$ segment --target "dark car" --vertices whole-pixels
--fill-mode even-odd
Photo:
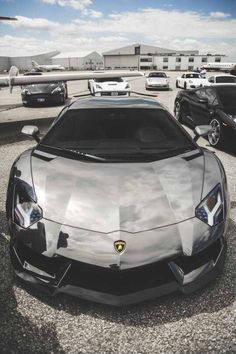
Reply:
[[[154,99],[130,98],[93,98],[79,99],[63,109],[46,135],[40,141],[37,126],[25,126],[21,132],[34,137],[38,143],[36,147],[22,153],[12,166],[7,193],[7,217],[10,229],[10,255],[16,274],[26,281],[52,294],[66,293],[90,300],[116,305],[130,304],[176,291],[189,293],[205,285],[218,274],[223,265],[226,251],[226,231],[228,208],[228,198],[225,172],[219,159],[211,152],[198,146],[169,112]],[[196,127],[196,134],[203,135],[209,131],[209,126]]]
[[[67,97],[68,97],[67,88],[67,84],[64,82],[54,82],[52,83],[32,84],[30,85],[22,86],[21,94],[22,98],[23,106],[27,106],[35,104],[64,104]],[[40,74],[39,72],[35,75]]]
[[[220,147],[227,143],[235,145],[236,133],[236,84],[218,84],[209,87],[199,88],[194,90],[184,91],[179,91],[176,97],[175,102],[174,110],[176,118],[182,123],[192,128],[196,127],[197,125],[208,124],[212,125],[212,130],[208,135],[208,139],[211,145],[216,147]]]

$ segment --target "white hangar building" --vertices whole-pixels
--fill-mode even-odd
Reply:
[[[74,53],[70,54],[66,54],[62,53],[52,58],[52,64],[63,65],[66,69],[71,70],[93,70],[100,69],[104,67],[103,61],[103,57],[98,53],[95,51],[92,52],[84,56],[77,55]]]
[[[207,62],[218,62],[225,61],[221,59],[226,55],[218,55],[212,54],[200,55],[198,50],[175,50],[142,44],[137,43],[128,46],[108,51],[103,53],[105,69],[118,69],[159,70],[192,70],[200,67]]]
[[[56,55],[57,55],[61,52],[57,51],[54,51],[50,52],[36,55],[28,56],[11,57],[5,56],[0,56],[0,72],[2,71],[9,70],[12,65],[16,66],[19,70],[23,71],[25,70],[29,70],[33,68],[32,64],[32,60],[36,61],[39,64],[51,64],[51,58]]]

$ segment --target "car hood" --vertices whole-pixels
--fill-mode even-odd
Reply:
[[[27,89],[27,90],[33,94],[36,93],[50,93],[59,85],[55,84],[37,84],[35,85],[29,85],[25,87],[23,87]]]
[[[207,80],[203,78],[191,78],[187,79],[184,79],[189,82],[190,81],[191,81],[196,84],[205,83],[207,82]]]
[[[154,162],[144,163],[110,163],[84,162],[51,155],[35,149],[31,159],[33,180],[38,203],[43,210],[43,217],[64,225],[105,233],[121,230],[132,233],[148,230],[177,223],[195,216],[195,208],[201,200],[204,170],[204,156],[197,150],[178,156]]]

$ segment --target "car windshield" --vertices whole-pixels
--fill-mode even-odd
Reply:
[[[236,114],[236,86],[224,86],[220,87],[216,87],[217,92],[221,103],[226,113],[232,114]]]
[[[101,82],[99,83],[106,82],[110,82],[108,81],[117,82],[123,82],[123,79],[121,77],[117,77],[115,78],[97,78],[93,80],[96,82]]]
[[[197,79],[202,77],[197,73],[192,73],[190,74],[186,74],[186,78],[192,78]]]
[[[34,84],[24,86],[24,88],[29,89],[37,90],[41,91],[39,90],[51,89],[55,88],[60,85],[60,83],[52,82],[54,83],[50,83]]]
[[[236,83],[236,77],[226,76],[219,76],[221,77],[216,77],[216,83]]]
[[[151,77],[164,78],[162,77],[166,78],[167,77],[165,73],[149,73],[148,77]]]
[[[157,159],[175,155],[188,150],[197,149],[190,139],[167,112],[162,109],[112,108],[99,108],[97,109],[86,109],[68,110],[43,139],[41,144],[50,148],[68,149],[98,156],[108,159],[135,160],[157,160]]]

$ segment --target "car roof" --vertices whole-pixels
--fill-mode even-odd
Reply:
[[[131,97],[114,97],[116,98],[110,97],[87,97],[85,98],[81,98],[73,102],[68,108],[70,110],[79,109],[83,109],[116,108],[145,108],[162,109],[166,110],[157,100],[153,98]]]
[[[236,83],[221,83],[219,84],[213,84],[210,86],[208,87],[223,87],[227,86],[227,87],[231,86],[235,86],[236,88]]]
[[[216,74],[211,76],[215,77],[228,76],[226,77],[230,76],[228,77],[234,77],[236,76],[226,73],[225,74],[221,73],[222,74]]]

